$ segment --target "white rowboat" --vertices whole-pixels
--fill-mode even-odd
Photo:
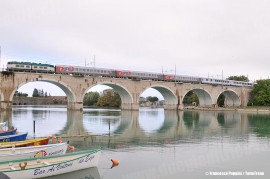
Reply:
[[[94,150],[88,150],[79,152],[75,152],[61,155],[54,156],[42,157],[38,159],[33,158],[29,158],[18,160],[8,161],[4,162],[0,162],[0,172],[12,179],[22,179],[39,178],[52,176],[66,173],[80,170],[93,167],[97,167],[97,166],[101,152],[101,149]]]
[[[4,149],[0,149],[0,161],[16,160],[24,158],[37,158],[45,156],[50,156],[54,155],[65,154],[67,150],[68,144],[69,143],[58,143],[56,144],[52,144],[40,146],[21,147]]]

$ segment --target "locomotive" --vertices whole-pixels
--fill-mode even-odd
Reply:
[[[54,73],[55,70],[54,65],[38,63],[26,62],[20,62],[12,61],[7,63],[7,71],[16,71],[33,72],[39,72]]]
[[[249,82],[229,80],[225,80],[210,78],[206,78],[190,76],[155,73],[139,71],[133,71],[116,69],[98,68],[78,66],[62,65],[53,65],[40,63],[24,62],[11,61],[7,63],[7,71],[28,72],[49,73],[69,75],[80,76],[93,76],[108,77],[123,78],[135,80],[143,80],[164,81],[180,83],[197,83],[217,85],[234,86],[248,86],[252,87],[255,83]]]

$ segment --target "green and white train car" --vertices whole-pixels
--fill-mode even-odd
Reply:
[[[30,72],[39,72],[54,73],[55,70],[54,65],[38,63],[26,62],[22,62],[12,61],[7,63],[7,71],[13,71]]]

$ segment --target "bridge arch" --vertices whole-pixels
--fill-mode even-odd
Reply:
[[[234,90],[225,90],[220,93],[219,94],[217,97],[216,102],[217,102],[219,96],[222,94],[225,96],[224,106],[227,107],[239,107],[241,105],[241,101],[240,98]]]
[[[72,90],[68,87],[68,85],[60,81],[55,81],[52,79],[38,79],[40,80],[31,79],[31,80],[24,82],[20,83],[12,92],[10,96],[10,99],[8,100],[12,101],[14,95],[17,90],[24,85],[31,82],[47,82],[53,84],[57,86],[64,91],[64,92],[67,96],[68,102],[71,102],[76,101],[76,96]]]
[[[148,86],[144,89],[145,90],[140,92],[140,95],[146,90],[150,88],[152,88],[160,92],[164,98],[164,109],[177,109],[178,101],[178,99],[176,95],[169,87],[161,85],[150,85],[152,86]]]
[[[130,107],[126,107],[132,104],[133,104],[134,99],[133,101],[132,95],[129,91],[128,89],[127,89],[123,86],[119,84],[110,82],[100,82],[98,83],[94,84],[96,85],[91,86],[85,90],[82,96],[82,99],[81,99],[83,102],[83,99],[86,93],[93,87],[97,85],[104,85],[108,86],[112,88],[120,95],[122,104],[121,105],[122,110],[124,108],[128,108]],[[131,109],[131,107],[129,108]]]
[[[193,91],[197,96],[199,100],[199,106],[202,107],[211,107],[213,103],[212,98],[210,94],[207,90],[199,88],[194,88],[190,90],[185,93],[183,98],[181,102],[182,105],[183,103],[184,97],[186,96],[188,92]]]

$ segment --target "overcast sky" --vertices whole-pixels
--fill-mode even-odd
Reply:
[[[1,67],[5,66],[7,61],[16,60],[56,64],[79,65],[85,66],[85,58],[89,66],[93,65],[93,57],[95,56],[96,67],[123,69],[157,72],[165,71],[174,73],[175,64],[177,74],[208,77],[222,78],[222,70],[224,78],[233,75],[247,75],[251,80],[269,77],[270,69],[270,0],[113,0],[0,0],[0,35],[1,57]]]

